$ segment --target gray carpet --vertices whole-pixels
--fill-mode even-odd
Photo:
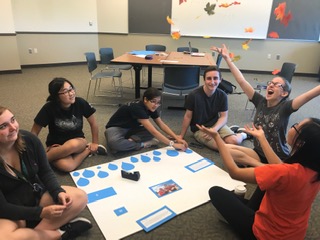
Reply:
[[[0,74],[0,104],[10,108],[16,116],[22,129],[30,130],[35,116],[44,103],[48,94],[48,83],[55,77],[64,77],[72,81],[76,87],[77,95],[85,98],[89,80],[89,74],[85,65],[30,68],[23,69],[23,74]],[[216,211],[210,203],[207,203],[178,216],[149,233],[141,231],[125,238],[129,240],[156,239],[182,239],[186,240],[201,239],[225,239],[229,240],[239,239],[228,225],[218,220]],[[237,124],[242,126],[251,122],[251,110],[245,110],[246,98],[245,94],[239,95],[229,95],[229,125]],[[180,110],[168,110],[166,106],[183,106],[183,100],[170,99],[166,97],[164,106],[162,106],[162,118],[176,133],[180,132],[182,119],[184,112]],[[124,98],[117,98],[113,96],[90,99],[90,102],[109,103],[119,104],[134,99],[134,90],[131,83],[129,71],[123,75],[124,87]],[[320,196],[318,195],[313,206],[306,239],[310,240],[320,239]],[[320,118],[319,105],[320,101],[318,97],[307,104],[291,117],[289,125],[311,116]],[[318,78],[294,77],[292,82],[293,88],[291,98],[318,85]],[[117,107],[96,105],[96,117],[99,124],[100,134],[99,138],[101,143],[105,144],[103,133],[104,126]],[[110,154],[106,157],[96,156],[86,159],[79,168],[83,168],[107,162],[130,155],[129,153],[114,155]],[[91,239],[100,240],[104,239],[89,210],[85,210],[81,215],[93,221],[94,227],[87,234],[77,239]],[[218,153],[204,148],[202,149],[192,149],[201,155],[213,160],[218,167],[224,168]],[[271,79],[272,75],[259,75],[245,74],[246,78],[254,85],[259,81],[264,82]],[[75,185],[69,175],[56,172],[61,184],[68,185]],[[154,87],[161,87],[161,73],[157,74],[158,69],[154,74]],[[235,84],[235,81],[229,72],[223,72],[223,77]],[[255,186],[249,183],[246,197],[250,197]],[[43,129],[39,137],[44,143],[48,129]],[[84,130],[87,137],[91,139],[89,125],[85,123]],[[194,141],[189,131],[186,139],[189,143]],[[253,145],[249,140],[242,143],[249,147]],[[106,224],[113,224],[106,219]],[[141,84],[146,85],[146,79]],[[205,182],[211,179],[204,179]]]

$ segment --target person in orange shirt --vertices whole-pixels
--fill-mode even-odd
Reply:
[[[212,204],[242,239],[263,239],[304,240],[306,233],[312,204],[320,189],[320,119],[312,118],[308,118],[299,123],[293,125],[289,130],[287,136],[287,142],[292,148],[289,157],[282,162],[272,149],[266,138],[262,127],[253,125],[251,127],[245,126],[246,132],[254,136],[260,143],[266,157],[268,161],[272,161],[275,164],[268,164],[252,168],[239,168],[236,164],[230,152],[217,132],[211,129],[198,125],[199,129],[212,137],[216,140],[223,162],[232,178],[249,183],[254,183],[258,185],[261,190],[266,191],[259,208],[257,211],[251,208],[231,191],[215,186],[210,189],[209,193]]]

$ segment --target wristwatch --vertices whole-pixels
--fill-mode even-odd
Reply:
[[[169,145],[171,148],[174,144],[174,141],[171,140],[169,143]]]

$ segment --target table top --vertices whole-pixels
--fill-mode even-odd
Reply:
[[[133,55],[129,53],[126,53],[118,57],[113,59],[112,62],[117,63],[124,63],[148,65],[185,65],[208,66],[214,66],[215,62],[211,54],[209,53],[204,53],[204,56],[193,56],[190,54],[185,54],[182,52],[169,52],[165,53],[153,54],[153,59],[148,60],[143,57],[141,57],[138,55]]]

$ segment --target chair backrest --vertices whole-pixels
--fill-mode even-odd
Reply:
[[[296,64],[287,62],[283,63],[281,70],[278,75],[285,78],[286,79],[291,83],[292,79],[293,76],[296,68]]]
[[[91,74],[97,67],[97,63],[96,59],[95,54],[94,52],[89,52],[85,53],[88,69],[88,70]]]
[[[101,48],[99,49],[100,59],[100,63],[103,64],[109,64],[112,62],[110,61],[114,59],[113,49],[111,48]]]
[[[164,89],[167,88],[175,90],[186,90],[193,89],[199,86],[200,68],[201,67],[193,66],[176,66],[172,67],[165,67],[164,70],[164,83],[163,85]]]
[[[222,59],[222,55],[220,54],[219,54],[218,53],[216,61],[216,65],[219,69]]]
[[[157,44],[148,44],[150,45],[146,45],[146,50],[149,51],[166,51],[166,46]]]
[[[189,47],[178,47],[177,50],[177,52],[185,52],[183,51],[189,52]],[[198,48],[193,48],[192,46],[192,52],[199,52]]]

